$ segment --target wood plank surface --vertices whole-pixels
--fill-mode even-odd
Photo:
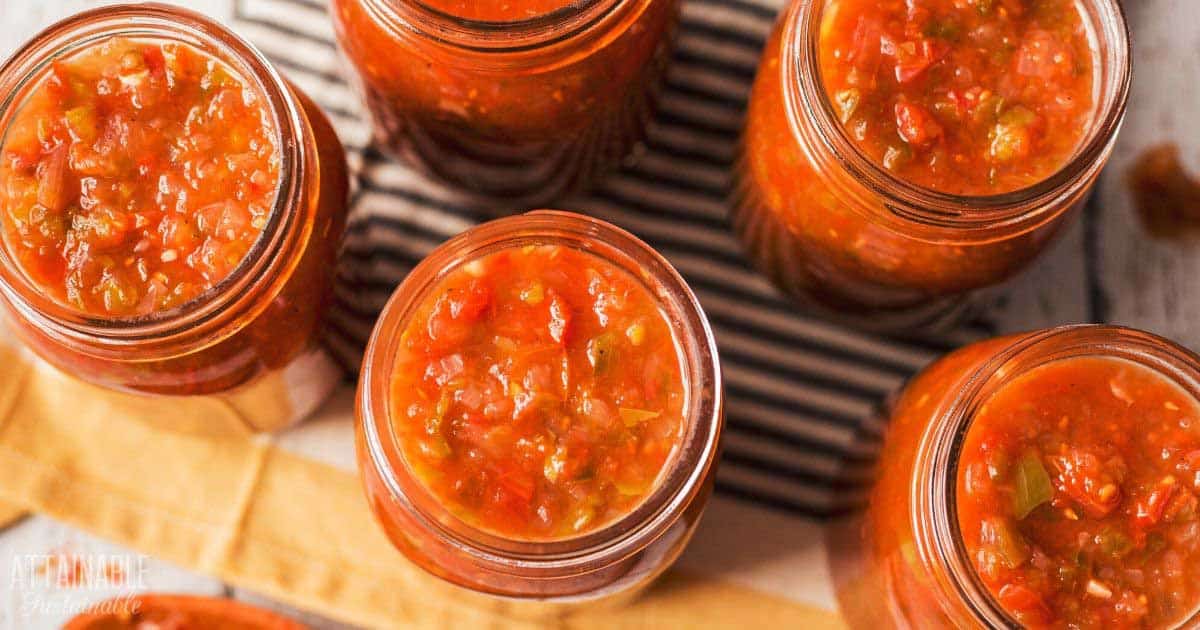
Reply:
[[[1200,174],[1200,133],[1195,125],[1200,116],[1200,4],[1192,0],[1137,0],[1124,3],[1133,41],[1134,71],[1128,115],[1113,155],[1095,192],[1096,197],[1082,220],[1054,250],[1010,289],[1007,304],[996,311],[996,322],[1002,330],[1015,330],[1080,321],[1103,321],[1139,327],[1173,339],[1200,352],[1200,241],[1193,239],[1155,239],[1140,224],[1127,184],[1127,170],[1146,149],[1168,141],[1178,145],[1185,162],[1194,173]]]

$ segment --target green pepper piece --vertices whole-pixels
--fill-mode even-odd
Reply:
[[[1101,551],[1105,554],[1113,558],[1120,559],[1133,550],[1135,546],[1133,540],[1125,533],[1111,526],[1107,526],[1095,537]]]
[[[1026,107],[1017,106],[1007,110],[999,116],[997,123],[991,133],[992,142],[990,149],[991,156],[995,161],[1007,162],[1024,156],[1029,153],[1031,140],[1031,127],[1038,117]]]
[[[201,88],[206,95],[223,88],[238,88],[242,86],[229,72],[223,65],[213,62],[207,74],[200,81]]]
[[[425,452],[432,457],[439,459],[443,459],[452,455],[452,450],[447,440],[439,434],[428,438],[423,443],[425,448]]]
[[[950,41],[954,41],[958,39],[961,34],[962,30],[961,26],[956,22],[952,20],[932,20],[925,25],[923,30],[923,34],[928,37],[935,37]]]
[[[652,419],[656,418],[660,416],[660,412],[655,412],[646,410],[620,407],[619,414],[623,421],[626,427],[633,427]]]
[[[139,298],[136,288],[129,283],[123,282],[114,277],[109,277],[101,285],[103,303],[107,311],[111,313],[124,313],[135,306]]]
[[[1023,106],[1018,105],[1005,110],[999,117],[998,122],[1003,125],[1015,125],[1026,126],[1034,122],[1037,116],[1033,111]]]
[[[616,335],[611,332],[604,332],[588,342],[587,353],[595,374],[602,374],[608,371],[615,362],[615,358],[618,340]]]
[[[540,282],[536,282],[525,289],[521,291],[519,296],[522,301],[530,305],[537,305],[541,303],[545,296],[545,288]]]
[[[1040,505],[1051,500],[1053,493],[1053,488],[1048,473],[1037,455],[1029,454],[1022,457],[1014,470],[1014,513],[1017,519],[1024,519]]]
[[[1000,560],[1010,569],[1018,568],[1029,559],[1031,552],[1028,545],[1010,520],[1002,518],[992,518],[984,521],[984,539],[995,551]]]
[[[70,109],[65,114],[67,125],[72,135],[77,139],[85,143],[91,143],[95,141],[98,135],[98,121],[95,109],[88,104]]]
[[[638,496],[644,494],[647,488],[642,484],[624,482],[619,480],[613,483],[620,494],[626,496]]]

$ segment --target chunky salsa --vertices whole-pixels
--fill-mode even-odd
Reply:
[[[27,100],[12,119],[0,150],[0,208],[5,246],[27,276],[50,296],[87,314],[99,317],[131,317],[176,307],[195,298],[228,276],[255,243],[273,206],[280,176],[276,132],[268,110],[257,92],[229,66],[206,53],[180,42],[113,37],[50,64]]]
[[[611,3],[577,0],[509,0],[505,2],[477,2],[469,0],[430,0],[425,3],[453,16],[504,23],[461,25],[424,12],[413,13],[413,0],[332,0],[331,7],[339,43],[359,79],[357,83],[372,119],[375,136],[380,148],[452,183],[496,197],[516,198],[513,208],[535,207],[587,186],[624,159],[644,133],[657,88],[664,73],[679,12],[679,0],[623,0]],[[507,23],[524,20],[534,12],[585,5],[604,17],[580,22],[572,11],[553,11],[536,27]],[[376,4],[391,3],[396,11],[380,11]]]
[[[1116,137],[1109,122],[1125,113],[1128,44],[1118,8],[1110,0],[1076,3],[1065,0],[826,0],[792,3],[768,38],[749,100],[731,221],[756,265],[802,305],[837,320],[872,329],[893,331],[942,326],[961,313],[973,291],[1001,283],[1028,266],[1075,215]],[[906,190],[910,184],[926,192],[974,195],[1011,194],[979,206]],[[1067,53],[1041,54],[1053,47],[1065,47],[1073,55],[1074,75],[1056,65]],[[1106,65],[1092,59],[1102,49],[1116,52],[1119,61]],[[1117,26],[1085,34],[1081,22]],[[1084,143],[1105,148],[1077,159]],[[861,171],[873,162],[884,167],[874,175]],[[807,106],[825,100],[829,108]]]
[[[1093,115],[1093,46],[1074,0],[831,0],[824,12],[820,45],[820,68],[828,96],[848,135],[866,154],[901,179],[933,190],[962,195],[996,194],[1018,190],[1041,181],[1063,167],[1074,152]]]
[[[574,5],[585,4],[591,0],[510,0],[490,1],[468,0],[422,0],[425,5],[443,13],[464,19],[493,22],[515,22],[540,17]]]
[[[656,486],[657,479],[681,438],[686,397],[677,342],[653,295],[643,283],[611,263],[583,251],[559,245],[532,245],[493,252],[450,271],[415,313],[402,334],[392,378],[391,405],[394,427],[409,467],[448,509],[473,526],[513,539],[546,541],[592,531],[634,509]]]
[[[1200,610],[1200,457],[1200,403],[1177,385],[1148,368],[1121,359],[1086,357],[1052,361],[1017,377],[988,398],[971,422],[959,464],[957,511],[962,538],[978,574],[1003,608],[1026,626],[1070,628],[1171,628]]]

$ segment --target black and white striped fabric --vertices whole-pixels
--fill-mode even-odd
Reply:
[[[865,422],[879,402],[926,362],[976,333],[968,331],[938,341],[917,343],[881,340],[800,315],[747,263],[727,222],[727,196],[737,139],[762,45],[784,0],[684,0],[681,31],[657,114],[643,152],[635,164],[612,175],[594,193],[555,204],[611,221],[639,235],[673,262],[699,296],[717,335],[727,383],[727,435],[717,492],[803,517],[819,518],[839,515],[861,499],[861,477],[840,474],[846,464],[861,470],[870,457],[877,430]],[[379,310],[410,268],[443,240],[477,223],[497,216],[483,200],[465,196],[383,157],[369,146],[369,131],[353,92],[344,79],[325,0],[237,0],[235,28],[262,49],[292,81],[325,108],[341,134],[358,180],[341,271],[329,343],[349,372],[357,370],[360,354]]]

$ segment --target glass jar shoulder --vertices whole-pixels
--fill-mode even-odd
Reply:
[[[884,173],[867,180],[853,175],[849,165],[864,162],[835,115],[828,96],[802,79],[805,73],[817,72],[805,48],[812,36],[805,29],[804,12],[814,10],[806,3],[796,3],[779,21],[765,49],[750,98],[738,169],[733,222],[746,249],[762,271],[800,302],[818,312],[849,316],[869,328],[904,329],[910,321],[937,318],[923,313],[937,303],[952,311],[973,291],[998,284],[1026,268],[1073,217],[1083,195],[1065,196],[1044,209],[1046,220],[1027,229],[1005,231],[989,230],[936,229],[893,207],[905,194],[902,183]]]
[[[830,528],[830,542],[836,553],[831,565],[839,602],[852,628],[954,627],[954,621],[961,612],[955,603],[944,597],[935,572],[923,561],[917,528],[924,525],[930,516],[921,514],[912,500],[923,453],[921,446],[931,432],[939,430],[937,421],[955,399],[968,378],[987,361],[1022,338],[1023,334],[980,341],[938,359],[907,383],[880,412],[886,427],[865,511],[852,517],[853,526]]]
[[[613,86],[648,89],[646,68],[662,55],[678,15],[678,0],[630,0],[619,22],[605,25],[606,33],[589,38],[570,37],[553,45],[554,50],[522,53],[474,51],[440,42],[421,34],[400,31],[369,6],[373,0],[334,0],[333,12],[340,46],[358,74],[358,81],[375,118],[410,118],[420,123],[426,118],[458,122],[466,130],[490,140],[554,140],[557,136],[587,127],[598,111],[620,106],[625,90]]]

